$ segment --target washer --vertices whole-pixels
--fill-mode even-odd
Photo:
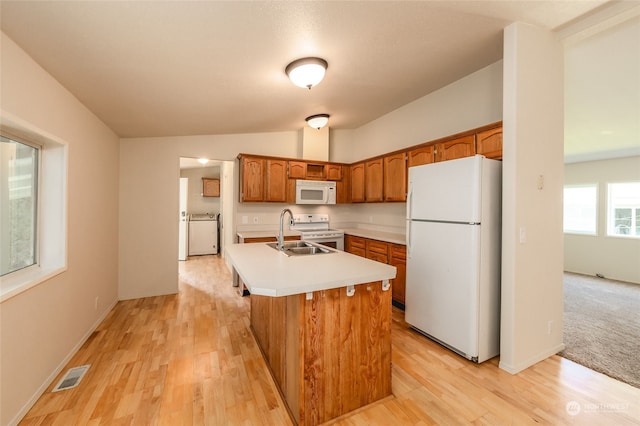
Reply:
[[[189,256],[216,254],[218,253],[218,215],[206,213],[204,214],[191,214],[189,222]]]

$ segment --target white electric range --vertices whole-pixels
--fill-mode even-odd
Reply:
[[[329,228],[329,218],[328,214],[293,214],[293,224],[289,229],[301,232],[301,239],[321,244],[340,250],[344,250],[344,231]]]

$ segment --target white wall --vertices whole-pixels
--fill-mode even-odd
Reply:
[[[68,199],[67,270],[60,274],[3,302],[0,306],[0,387],[0,425],[15,423],[26,411],[117,301],[118,167],[119,140],[111,131],[2,32],[1,46],[1,92],[0,105],[4,123],[7,115],[24,122],[28,130],[45,132],[65,142],[68,147]],[[100,299],[98,309],[93,308],[96,296]]]
[[[562,299],[563,245],[562,222],[563,161],[563,49],[554,34],[529,25],[514,23],[505,28],[504,43],[503,192],[502,263],[502,299],[500,368],[515,373],[563,349],[562,338]],[[541,175],[544,183],[540,186]],[[526,238],[520,237],[522,231]]]
[[[355,130],[354,135],[355,146],[351,157],[341,161],[353,162],[410,146],[433,140],[502,120],[502,61],[499,61],[377,119]]]
[[[221,197],[202,197],[203,188],[202,177],[220,179],[220,166],[210,166],[205,167],[182,169],[179,177],[188,178],[187,214],[218,213],[220,212]]]
[[[570,234],[564,234],[564,267],[566,271],[590,275],[601,274],[608,278],[640,284],[640,238],[607,237],[607,184],[612,183],[630,181],[640,181],[640,156],[634,157],[566,164],[564,181],[566,185],[585,184],[598,184],[597,236]]]
[[[270,133],[230,135],[124,139],[120,140],[120,167],[119,288],[118,293],[121,300],[175,293],[178,289],[178,227],[179,157],[208,158],[219,160],[235,160],[239,152],[274,156],[297,157],[300,148],[298,131]],[[237,183],[237,169],[234,179]],[[236,189],[234,201],[238,197]]]

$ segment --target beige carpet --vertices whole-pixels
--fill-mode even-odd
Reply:
[[[577,274],[564,273],[564,339],[565,349],[559,355],[636,387],[640,388],[640,285],[609,280]]]

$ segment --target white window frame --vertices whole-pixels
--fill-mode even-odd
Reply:
[[[564,218],[564,211],[566,207],[563,200],[563,232],[566,234],[582,235],[591,236],[598,236],[598,213],[599,209],[598,205],[599,195],[599,187],[598,183],[587,183],[583,184],[570,184],[564,185],[563,192],[564,189],[579,188],[595,188],[595,198],[594,215],[595,229],[593,232],[585,231],[573,230],[569,230],[565,229]]]
[[[0,303],[52,278],[67,270],[67,184],[68,146],[66,142],[10,114],[0,111],[0,131],[5,137],[41,147],[39,154],[39,183],[38,187],[36,264],[0,277]]]
[[[41,178],[41,169],[43,148],[41,145],[9,135],[4,132],[0,132],[2,136],[12,141],[28,146],[37,150],[36,178],[36,201],[35,224],[34,260],[35,260],[34,264],[30,265],[8,273],[3,276],[8,277],[14,274],[18,275],[23,274],[30,274],[34,268],[38,268],[40,260],[39,252],[40,248],[40,214]]]
[[[615,238],[636,239],[640,239],[640,235],[631,234],[627,235],[614,233],[614,207],[612,203],[612,186],[620,184],[636,184],[640,185],[640,181],[635,181],[607,182],[607,236]],[[637,211],[640,211],[640,204],[627,207],[632,209],[632,217],[631,228],[635,230],[637,223]]]

